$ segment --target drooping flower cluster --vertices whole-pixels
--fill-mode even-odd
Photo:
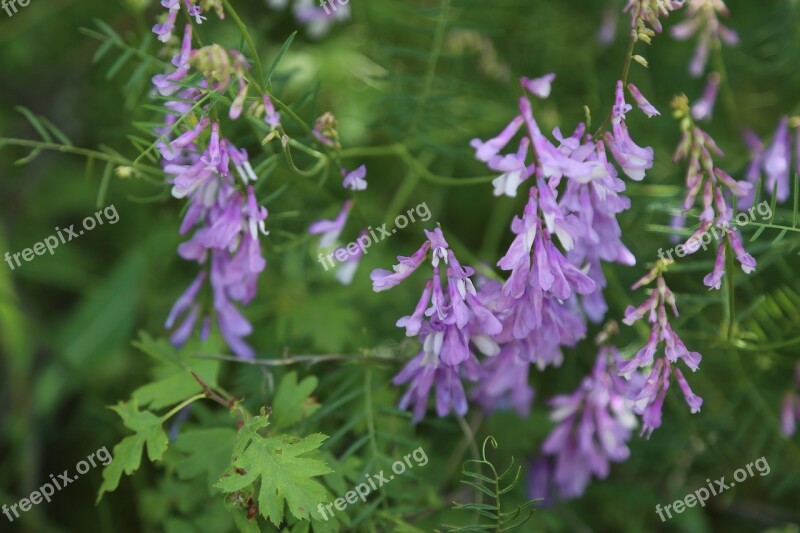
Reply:
[[[243,73],[250,67],[240,53],[213,45],[197,50],[192,49],[192,27],[186,25],[180,51],[173,60],[174,71],[153,77],[154,88],[168,100],[163,104],[170,112],[165,117],[164,126],[156,130],[163,169],[170,178],[174,198],[187,198],[189,203],[180,227],[181,235],[192,233],[191,237],[179,246],[178,253],[184,260],[198,262],[204,268],[175,303],[166,322],[167,329],[174,329],[171,340],[176,345],[184,344],[200,321],[200,335],[205,340],[214,322],[230,348],[238,357],[253,358],[254,351],[243,339],[252,332],[252,326],[237,308],[237,304],[246,305],[255,297],[258,279],[266,264],[261,252],[260,235],[266,235],[267,209],[258,203],[252,183],[257,179],[245,149],[239,148],[223,136],[219,123],[205,116],[206,108],[196,105],[209,90],[225,91],[232,79],[239,79],[239,95],[231,108],[230,117],[236,120],[241,114],[246,92]],[[269,96],[264,94],[262,106],[254,105],[250,111],[255,115],[266,114],[265,120],[276,125],[280,118],[272,106]],[[166,42],[172,29],[164,26],[174,23],[174,13],[180,9],[179,2],[161,2],[169,11],[167,22],[153,29]],[[203,80],[192,87],[181,87],[180,83],[193,68],[205,76]],[[202,22],[201,9],[191,1],[185,1],[185,6],[191,16]],[[200,292],[208,281],[210,298],[201,297]]]
[[[436,386],[436,408],[438,416],[446,416],[451,410],[460,416],[467,412],[467,398],[461,379],[474,382],[483,374],[476,355],[476,350],[490,357],[497,356],[501,350],[493,338],[503,329],[495,315],[481,301],[471,279],[475,270],[460,264],[444,237],[440,228],[425,231],[427,239],[411,257],[398,257],[399,263],[392,271],[379,269],[372,272],[373,289],[378,292],[393,288],[413,274],[430,255],[433,274],[426,284],[413,313],[398,320],[397,326],[405,328],[407,336],[419,338],[423,350],[392,380],[395,385],[408,384],[408,388],[401,400],[400,407],[404,409],[411,406],[415,423],[423,419],[432,387]],[[442,273],[446,281],[443,286]]]
[[[549,400],[548,404],[552,409],[550,417],[557,425],[543,443],[541,449],[542,457],[535,462],[530,474],[532,483],[529,487],[529,497],[534,498],[549,498],[570,499],[581,495],[593,476],[603,480],[608,476],[611,462],[623,462],[629,457],[630,451],[627,445],[637,424],[632,401],[625,397],[630,385],[618,375],[615,366],[620,362],[620,355],[614,346],[604,346],[600,348],[592,373],[583,379],[578,389],[568,395],[560,395]]]
[[[510,359],[515,357],[542,367],[562,362],[561,346],[572,346],[585,335],[586,327],[578,297],[582,296],[585,313],[594,321],[601,320],[606,308],[601,289],[605,284],[600,261],[634,264],[635,259],[623,244],[616,215],[630,206],[628,199],[619,195],[626,188],[606,156],[606,146],[610,147],[613,157],[627,175],[634,179],[642,179],[646,170],[652,167],[653,150],[639,146],[631,139],[624,116],[632,107],[625,102],[623,83],[616,86],[616,100],[611,115],[612,132],[607,132],[606,141],[593,141],[581,123],[570,137],[564,137],[558,127],[553,131],[558,147],[542,133],[533,114],[530,100],[523,96],[519,101],[519,112],[497,137],[484,141],[475,138],[471,143],[479,160],[486,162],[489,168],[502,174],[494,180],[495,195],[515,196],[520,185],[531,179],[527,203],[521,218],[515,218],[511,230],[517,235],[506,254],[497,264],[511,274],[501,289],[494,308],[504,325],[503,333],[497,339],[502,344],[513,343],[515,347],[503,352]],[[520,83],[529,93],[540,98],[549,97],[554,76],[550,74],[536,79],[523,78]],[[634,85],[629,84],[628,88],[641,110],[651,117],[659,113]],[[500,154],[524,126],[527,134],[521,137],[516,153]],[[494,404],[494,398],[480,398],[484,404]],[[558,187],[565,182],[563,195],[558,199]]]
[[[766,178],[762,189],[769,195],[775,194],[777,202],[782,203],[786,201],[790,195],[791,153],[791,140],[789,128],[789,119],[786,115],[779,120],[771,145],[767,148],[750,129],[745,131],[745,142],[752,154],[752,159],[747,171],[746,178],[750,183],[755,184],[763,174]],[[800,172],[800,133],[798,133],[796,142],[797,154],[796,164]],[[742,202],[743,207],[750,207],[755,201],[753,194],[749,194]]]
[[[733,211],[729,204],[729,196],[745,197],[753,186],[749,183],[735,180],[714,163],[713,155],[722,156],[722,152],[710,135],[695,125],[691,118],[686,97],[682,95],[674,100],[675,117],[679,119],[681,124],[682,136],[673,158],[675,162],[682,160],[687,160],[686,186],[687,192],[683,205],[684,211],[692,208],[701,192],[702,211],[699,216],[700,225],[683,246],[689,255],[699,250],[702,235],[710,231],[712,225],[725,228],[728,237],[719,241],[716,260],[713,271],[704,278],[704,284],[712,289],[719,289],[725,270],[724,260],[727,247],[729,243],[744,273],[751,273],[756,267],[756,260],[745,251],[739,233],[730,226],[733,215]]]
[[[781,414],[781,430],[785,436],[790,437],[795,435],[797,423],[800,419],[800,362],[795,366],[795,378],[793,386],[795,388],[785,394]]]
[[[635,402],[634,412],[642,416],[643,425],[642,434],[649,438],[653,431],[661,425],[663,404],[673,373],[692,413],[699,412],[703,400],[692,392],[677,363],[680,358],[693,373],[698,369],[701,358],[700,353],[689,351],[670,325],[666,306],[669,305],[674,317],[678,317],[678,311],[673,293],[667,286],[661,273],[664,264],[658,263],[654,269],[634,284],[631,290],[635,290],[656,280],[656,287],[651,293],[650,297],[638,307],[629,306],[625,313],[624,323],[629,326],[646,316],[648,322],[652,324],[650,336],[647,343],[636,354],[633,358],[618,365],[619,372],[627,378],[642,369],[651,368],[642,388],[632,387],[630,399]],[[661,342],[664,342],[664,355],[656,358]]]
[[[685,40],[696,35],[698,40],[688,71],[695,77],[701,76],[706,66],[710,50],[724,43],[730,46],[735,46],[739,41],[738,33],[722,24],[719,19],[719,15],[728,16],[729,12],[723,0],[687,0],[686,20],[672,27],[671,32],[672,36],[679,40]]]

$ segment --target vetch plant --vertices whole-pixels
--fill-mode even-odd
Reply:
[[[35,175],[47,151],[86,159],[86,184],[100,174],[95,206],[110,206],[83,220],[83,230],[120,218],[109,197],[126,194],[142,228],[135,243],[118,224],[96,265],[103,271],[74,280],[71,250],[46,274],[19,265],[81,234],[52,214],[56,234],[19,253],[5,253],[10,269],[0,274],[0,345],[10,357],[8,394],[16,416],[2,434],[47,439],[38,422],[109,404],[119,437],[96,499],[142,529],[238,531],[495,531],[543,529],[654,530],[672,511],[723,531],[748,518],[755,528],[790,518],[800,454],[793,440],[800,409],[794,372],[800,290],[794,278],[800,231],[800,188],[792,168],[792,145],[799,120],[786,100],[796,88],[783,54],[762,79],[752,72],[781,42],[747,27],[751,16],[772,22],[776,15],[715,0],[630,0],[576,9],[548,0],[519,9],[514,0],[483,6],[446,0],[423,6],[400,2],[182,0],[131,2],[131,14],[82,32],[100,42],[96,55],[112,84],[125,75],[123,111],[135,117],[131,130],[84,149],[38,112],[17,108],[38,139],[0,137],[1,155],[25,148],[17,163]],[[24,345],[14,282],[25,297],[42,275],[63,294],[91,293],[69,321],[44,342]],[[707,513],[707,484],[669,506],[658,507],[727,464],[743,464],[745,455],[762,458],[733,473],[776,470],[776,495],[732,490]],[[587,53],[586,40],[565,39],[556,19],[590,35],[599,27],[604,48]],[[52,203],[64,190],[31,178],[21,191]],[[663,34],[697,41],[689,73],[684,68],[688,48]],[[29,233],[11,223],[12,245],[23,248]],[[620,518],[608,501],[642,505]],[[108,131],[106,125],[64,130],[85,135]],[[136,329],[135,357],[125,346]],[[80,267],[96,258],[81,250]],[[83,193],[67,207],[88,203]]]

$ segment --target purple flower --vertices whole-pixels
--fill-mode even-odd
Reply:
[[[708,288],[719,290],[721,286],[721,282],[724,274],[725,274],[725,258],[726,244],[723,242],[718,248],[717,255],[713,271],[704,277],[703,282]]]
[[[532,94],[542,99],[548,98],[551,92],[551,85],[556,76],[554,73],[550,73],[534,79],[521,78],[521,85]]]
[[[715,72],[709,73],[707,85],[704,90],[702,98],[692,105],[691,112],[692,117],[696,120],[710,119],[717,96],[720,82],[720,76]]]
[[[625,322],[629,326],[648,315],[648,321],[652,326],[650,337],[646,345],[629,361],[618,363],[618,371],[624,376],[630,376],[636,370],[652,366],[643,387],[631,387],[628,397],[635,402],[634,412],[642,416],[643,424],[642,434],[648,437],[661,425],[663,404],[673,371],[692,413],[698,412],[702,403],[702,399],[694,395],[679,369],[673,366],[680,358],[693,371],[697,370],[702,356],[696,352],[690,352],[669,324],[666,308],[667,303],[671,307],[674,316],[678,316],[674,296],[666,284],[656,265],[654,269],[634,285],[634,289],[657,278],[657,287],[645,303],[638,308],[628,307]],[[660,342],[664,343],[664,356],[653,361]]]
[[[367,186],[366,176],[367,172],[366,166],[362,164],[361,166],[351,172],[346,169],[342,169],[342,173],[344,177],[343,183],[343,187],[355,191],[359,191],[366,190]]]
[[[525,162],[530,142],[527,137],[521,140],[517,154],[499,155],[492,158],[488,163],[488,167],[493,170],[504,173],[492,181],[495,196],[505,195],[511,197],[516,197],[517,190],[521,183],[529,177],[529,172]]]
[[[756,269],[757,264],[754,258],[748,253],[744,249],[740,239],[736,231],[732,231],[729,235],[730,240],[733,251],[738,262],[739,262],[744,273],[748,274]]]
[[[649,117],[657,116],[661,114],[642,94],[634,84],[628,82],[627,87],[641,111]]]
[[[698,40],[689,69],[690,73],[695,77],[699,77],[705,68],[711,46],[720,46],[720,41],[730,46],[736,45],[739,39],[737,33],[724,25],[719,20],[719,15],[729,16],[729,11],[722,0],[687,0],[686,20],[672,27],[670,32],[674,38],[680,40],[685,40],[696,34]]]
[[[336,218],[332,220],[320,220],[311,224],[308,231],[311,235],[323,234],[318,245],[322,248],[329,248],[333,246],[340,235],[346,222],[353,204],[352,200],[346,200]]]
[[[163,23],[156,24],[152,27],[152,31],[158,36],[158,40],[162,42],[167,42],[172,36],[172,31],[174,30],[179,6],[177,2],[173,2],[176,7],[169,7],[166,19]]]
[[[787,392],[784,397],[781,413],[781,430],[786,437],[792,437],[796,431],[797,420],[800,420],[800,362],[795,367],[795,378],[792,391]]]
[[[483,373],[476,357],[476,351],[493,358],[499,354],[500,348],[493,339],[502,332],[502,325],[478,294],[470,279],[474,272],[472,268],[461,265],[453,252],[449,248],[440,228],[425,232],[428,238],[411,258],[399,257],[400,265],[394,267],[395,273],[378,269],[371,274],[376,292],[396,286],[418,268],[427,256],[427,251],[432,250],[433,277],[427,282],[413,313],[398,320],[397,325],[405,328],[407,336],[418,336],[423,350],[394,380],[395,385],[410,383],[399,406],[404,409],[413,403],[414,423],[423,418],[432,384],[436,383],[436,403],[438,416],[445,416],[452,410],[461,416],[467,411],[467,401],[461,380],[475,381]],[[438,259],[443,259],[447,267],[444,273],[444,286]]]
[[[496,157],[500,151],[506,146],[519,130],[523,123],[522,117],[518,116],[512,120],[500,134],[496,137],[484,142],[476,138],[472,140],[470,144],[476,151],[476,158],[483,162],[487,162]]]
[[[781,430],[786,437],[792,437],[796,431],[796,421],[800,419],[800,396],[793,392],[789,392],[785,394],[782,405],[781,414]]]
[[[398,256],[399,264],[394,266],[392,271],[377,269],[372,272],[370,276],[373,282],[373,291],[380,292],[394,287],[407,278],[420,266],[427,256],[427,253],[430,248],[430,241],[425,241],[421,247],[410,257]]]
[[[788,125],[788,117],[783,116],[779,122],[772,145],[764,152],[763,169],[766,176],[765,187],[771,194],[773,190],[777,189],[776,197],[778,202],[783,202],[788,199],[790,190],[789,178],[790,170],[790,141]]]
[[[630,105],[625,103],[622,81],[618,81],[616,91],[616,102],[612,111],[612,123],[613,135],[610,131],[605,133],[605,139],[614,158],[628,177],[639,182],[644,178],[646,170],[652,168],[654,154],[652,148],[648,147],[642,148],[635,144],[631,138],[624,120],[626,112],[631,109]]]
[[[265,115],[264,119],[267,124],[273,129],[280,125],[281,116],[280,113],[276,112],[274,105],[271,98],[269,94],[264,93],[263,98],[263,103],[265,110]]]

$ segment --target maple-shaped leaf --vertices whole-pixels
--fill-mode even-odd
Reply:
[[[313,434],[305,438],[286,435],[266,437],[258,433],[269,425],[268,416],[262,414],[247,421],[240,430],[234,448],[233,463],[227,473],[215,486],[226,493],[241,491],[260,481],[257,500],[261,515],[278,527],[284,521],[284,509],[287,505],[292,515],[299,519],[310,520],[312,511],[320,504],[329,500],[326,489],[313,477],[329,474],[331,470],[323,461],[306,456],[319,448],[327,436],[320,434]]]
[[[316,376],[309,376],[298,383],[297,372],[290,372],[282,378],[277,388],[273,402],[272,419],[273,428],[284,429],[305,418],[310,416],[321,407],[312,394],[318,383]]]
[[[98,503],[105,492],[112,492],[118,487],[119,481],[123,473],[130,475],[140,467],[143,449],[146,445],[148,458],[152,462],[161,460],[168,447],[168,438],[162,427],[163,419],[148,411],[139,411],[137,403],[133,401],[128,403],[122,402],[115,406],[111,407],[122,419],[125,426],[134,431],[134,435],[126,437],[114,447],[112,454],[113,459],[102,472],[103,482],[98,493],[97,499]]]

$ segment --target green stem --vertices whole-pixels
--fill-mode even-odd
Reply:
[[[329,161],[327,157],[320,158],[314,166],[308,170],[303,170],[297,167],[294,162],[291,153],[290,142],[282,143],[283,149],[287,163],[291,170],[297,174],[304,177],[313,177],[329,165]]]
[[[198,394],[186,400],[175,407],[162,417],[161,418],[161,422],[164,422],[188,405],[198,400],[206,397],[206,393],[198,393]]]
[[[394,155],[398,157],[414,170],[419,173],[422,178],[430,182],[447,186],[469,186],[489,183],[497,177],[497,175],[475,177],[457,178],[439,175],[432,172],[423,164],[418,161],[404,144],[396,143],[396,144],[373,147],[354,148],[342,150],[341,157],[374,157],[388,155]]]
[[[65,145],[61,145],[53,143],[20,139],[0,138],[0,147],[5,145],[16,146],[49,150],[83,156],[89,158],[94,158],[113,163],[125,166],[130,166],[143,173],[149,173],[160,176],[164,173],[157,167],[138,163],[130,161],[124,158],[111,155],[104,152]]]
[[[263,93],[267,90],[264,85],[265,81],[265,78],[260,58],[255,44],[246,26],[232,6],[229,0],[223,0],[224,6],[229,13],[240,30],[253,56],[257,86]]]
[[[621,76],[623,86],[627,85],[627,80],[629,75],[630,67],[632,61],[633,53],[637,39],[635,31],[632,31]],[[613,106],[593,136],[591,141],[596,142],[607,128],[611,121],[613,112]]]

